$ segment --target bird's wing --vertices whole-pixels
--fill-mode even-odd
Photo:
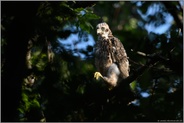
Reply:
[[[110,39],[112,43],[112,46],[113,50],[112,55],[114,59],[115,63],[117,63],[119,69],[121,74],[122,78],[127,78],[129,75],[129,63],[126,52],[123,45],[118,38],[114,37],[110,38]]]

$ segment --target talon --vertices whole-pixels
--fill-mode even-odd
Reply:
[[[94,73],[94,77],[97,81],[99,78],[100,77],[104,77],[99,73],[101,72],[96,72]]]

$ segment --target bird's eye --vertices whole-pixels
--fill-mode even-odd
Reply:
[[[106,29],[105,32],[108,32],[108,29]]]
[[[101,30],[104,31],[106,29],[103,27],[101,27]]]

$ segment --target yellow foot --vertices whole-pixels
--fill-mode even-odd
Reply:
[[[100,77],[104,77],[99,73],[101,72],[96,72],[94,73],[94,77],[97,81],[99,78]]]

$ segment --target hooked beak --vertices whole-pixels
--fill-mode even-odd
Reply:
[[[98,36],[101,32],[101,30],[99,29],[97,29],[97,34]]]

